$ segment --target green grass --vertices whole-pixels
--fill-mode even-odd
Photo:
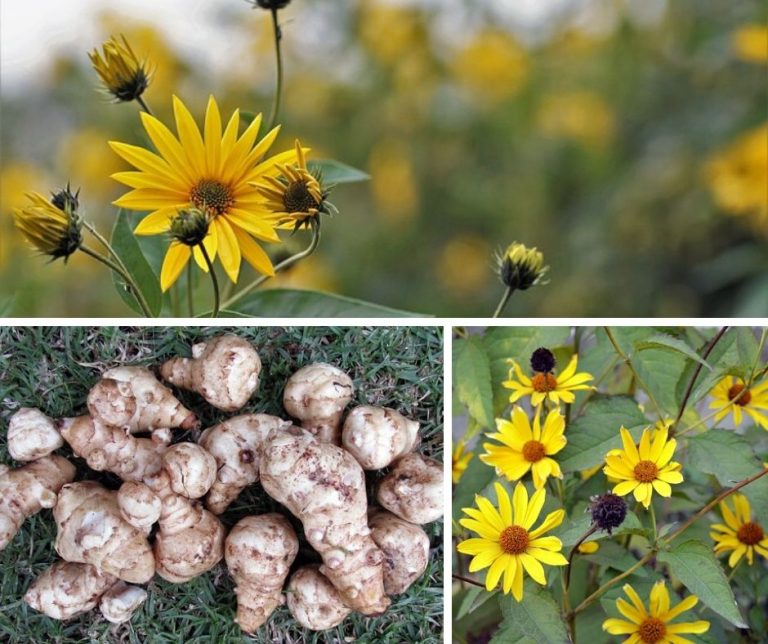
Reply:
[[[0,642],[252,642],[440,642],[444,618],[442,584],[443,573],[442,520],[424,527],[431,538],[430,562],[426,574],[404,594],[394,598],[391,608],[381,617],[369,618],[354,613],[337,629],[319,633],[307,632],[294,622],[286,607],[279,608],[253,638],[245,637],[233,621],[236,605],[232,582],[223,563],[190,583],[175,586],[156,577],[148,586],[149,599],[128,624],[115,626],[103,619],[97,610],[66,622],[52,620],[28,607],[21,599],[34,578],[57,559],[53,546],[55,528],[50,510],[44,510],[27,521],[10,545],[0,555]],[[443,371],[442,330],[434,327],[361,328],[295,327],[238,327],[231,330],[251,340],[257,346],[264,365],[260,388],[243,412],[264,412],[287,417],[280,403],[285,380],[302,365],[323,360],[341,367],[353,377],[356,390],[355,404],[389,405],[421,423],[422,453],[443,460]],[[38,407],[55,418],[85,413],[86,394],[104,369],[120,364],[156,365],[174,353],[188,355],[191,343],[220,333],[224,327],[86,328],[0,328],[0,462],[12,464],[6,448],[7,420],[19,406]],[[257,483],[246,490],[220,518],[229,527],[246,515],[279,509]],[[227,417],[190,392],[178,392],[178,397],[197,414],[205,427]],[[82,460],[77,458],[78,478],[97,478],[113,489],[120,485],[115,476],[90,472]],[[318,560],[306,542],[295,519],[302,545],[295,566]],[[368,473],[369,495],[374,483],[381,473]],[[195,439],[194,432],[180,433],[178,439]],[[58,452],[71,457],[67,445]]]

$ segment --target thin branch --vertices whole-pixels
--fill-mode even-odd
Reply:
[[[464,576],[455,574],[452,574],[452,578],[456,579],[469,584],[477,586],[477,587],[486,588],[485,584]]]

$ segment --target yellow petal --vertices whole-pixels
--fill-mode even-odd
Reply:
[[[155,147],[168,164],[185,182],[190,188],[200,177],[195,175],[193,167],[189,162],[184,150],[179,142],[169,129],[158,119],[143,111],[140,116],[145,129]]]
[[[218,176],[222,157],[221,151],[222,127],[220,113],[214,97],[210,94],[207,106],[204,125],[205,133],[204,137],[206,156],[206,165],[207,171],[210,176]]]
[[[161,234],[167,232],[170,228],[170,224],[173,217],[177,211],[173,208],[163,208],[145,216],[134,230],[134,234],[139,235],[148,235]]]
[[[174,284],[187,264],[191,254],[190,248],[183,244],[176,242],[172,242],[168,249],[164,259],[161,271],[161,288],[164,293]]]
[[[515,487],[513,494],[512,505],[513,505],[514,523],[521,525],[526,516],[528,505],[528,494],[524,484],[518,483]]]
[[[216,228],[218,243],[218,252],[221,263],[225,271],[232,282],[236,283],[238,278],[241,261],[241,253],[237,238],[225,218],[221,217],[217,217],[213,223]]]
[[[199,130],[190,112],[180,99],[174,95],[173,98],[173,107],[179,139],[184,150],[187,160],[197,176],[203,177],[205,172],[205,150],[203,140]]]
[[[519,560],[533,580],[542,585],[546,585],[546,577],[542,566],[540,562],[530,555],[526,553],[519,554]]]
[[[275,274],[274,268],[269,257],[263,249],[246,233],[239,228],[234,227],[233,230],[237,238],[240,248],[242,256],[255,270],[261,274],[273,277]]]

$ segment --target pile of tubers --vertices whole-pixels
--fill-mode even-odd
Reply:
[[[127,365],[105,371],[87,395],[88,415],[53,420],[37,409],[21,408],[10,419],[7,440],[10,456],[26,464],[14,470],[0,464],[0,551],[7,546],[28,516],[51,507],[57,528],[55,547],[60,559],[34,580],[23,598],[28,605],[54,619],[65,620],[97,607],[109,622],[125,623],[147,598],[146,584],[156,575],[179,585],[209,571],[223,559],[236,585],[237,623],[245,633],[254,633],[283,602],[300,625],[315,632],[338,626],[353,610],[371,617],[385,612],[393,596],[404,592],[426,571],[430,542],[421,525],[440,519],[443,511],[443,465],[418,453],[419,424],[388,408],[358,405],[344,414],[355,393],[351,377],[330,364],[311,364],[296,371],[285,384],[283,407],[297,424],[269,414],[238,414],[202,431],[197,442],[174,442],[173,429],[199,429],[198,420],[148,368]],[[256,348],[239,336],[226,334],[192,346],[192,358],[173,357],[159,368],[159,378],[173,386],[195,392],[216,409],[235,414],[249,402],[257,389],[262,365]],[[300,542],[287,515],[272,513],[242,518],[228,533],[219,517],[244,489],[259,482],[264,491],[301,522],[306,539],[323,563],[294,567]],[[124,483],[114,491],[95,481],[75,482],[76,468],[68,459],[52,453],[66,443],[93,471],[114,473]],[[368,505],[365,470],[392,469],[377,483],[378,508]]]

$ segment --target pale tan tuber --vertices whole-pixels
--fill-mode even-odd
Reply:
[[[196,425],[195,415],[178,401],[169,389],[160,383],[149,369],[133,366],[123,366],[108,370],[90,391],[87,400],[89,411],[94,420],[110,426],[121,428],[133,433],[146,432],[161,428],[177,428],[190,429]]]
[[[273,610],[285,602],[281,589],[299,549],[298,538],[287,519],[279,514],[271,513],[265,515],[245,517],[233,527],[225,542],[225,560],[229,571],[236,583],[237,609],[236,622],[245,633],[252,633],[267,621]]]
[[[295,620],[305,628],[314,631],[321,631],[336,627],[350,614],[351,610],[344,604],[340,595],[332,583],[321,573],[315,564],[298,569],[291,577],[286,592],[288,607]]]
[[[149,487],[142,483],[129,481],[124,483],[118,491],[117,500],[121,515],[126,521],[146,534],[150,533],[152,527],[159,519],[161,512],[161,500]]]
[[[439,519],[443,514],[443,467],[441,463],[416,453],[406,455],[396,462],[391,471],[380,481],[377,492],[377,500],[386,509],[405,520],[418,524],[425,524]]]
[[[283,403],[286,410],[291,416],[299,420],[302,427],[312,433],[321,441],[339,445],[341,441],[341,420],[344,410],[352,399],[354,391],[353,382],[347,374],[333,365],[321,363],[315,363],[301,368],[290,377],[284,390]]]
[[[383,554],[371,539],[367,521],[367,505],[364,472],[353,456],[337,446],[319,441],[310,433],[297,427],[291,427],[270,435],[263,447],[260,469],[262,485],[269,495],[289,509],[303,524],[307,540],[323,559],[323,566],[320,570],[337,589],[348,606],[367,615],[381,614],[389,604],[383,588]]]
[[[271,431],[289,427],[291,423],[267,414],[249,414],[234,417],[205,430],[197,442],[215,457],[218,469],[215,480],[206,499],[206,507],[215,514],[221,514],[237,497],[245,487],[259,481],[259,464],[262,445]]]
[[[342,446],[353,455],[365,470],[376,470],[384,468],[400,457],[414,450],[419,444],[418,423],[405,417],[394,409],[370,406],[357,406],[348,413],[343,425],[342,436]]]
[[[61,490],[53,513],[57,524],[56,550],[65,561],[90,564],[125,581],[136,583],[147,583],[155,573],[155,563],[153,554],[144,532],[130,524],[122,518],[117,500],[117,493],[107,489],[95,482],[87,481],[65,485]]]
[[[76,469],[66,458],[55,455],[49,455],[13,470],[0,464],[0,552],[4,549],[17,533],[26,519],[44,508],[51,508],[57,503],[57,495],[65,484],[74,480]]]
[[[7,443],[8,451],[12,458],[18,461],[34,461],[50,454],[63,445],[63,440],[55,425],[54,421],[38,409],[28,408],[21,408],[10,418],[7,435]]]
[[[29,606],[53,619],[66,620],[95,608],[102,596],[119,581],[116,577],[88,564],[61,561],[54,564],[34,580],[23,599]]]
[[[123,623],[129,621],[137,609],[143,604],[147,597],[147,591],[141,587],[127,584],[122,581],[118,581],[115,585],[110,588],[101,598],[99,605],[100,610],[102,614],[109,622],[117,624]]]
[[[163,443],[147,438],[136,438],[122,429],[107,425],[89,416],[81,416],[74,418],[61,419],[58,423],[61,434],[77,455],[85,459],[90,468],[97,471],[110,471],[126,481],[142,481],[147,477],[157,474],[162,469],[162,454],[168,447]]]
[[[204,509],[201,505],[174,492],[167,472],[163,470],[157,476],[148,478],[145,482],[160,499],[162,508],[154,548],[157,572],[163,578],[174,583],[184,583],[204,573],[214,567],[223,557],[224,528],[216,516]]]
[[[261,361],[257,352],[247,340],[234,335],[226,334],[192,346],[192,359],[178,357],[172,358],[163,364],[160,372],[163,379],[180,388],[196,392],[216,408],[230,412],[239,410],[246,404],[258,387],[261,368]]]
[[[405,592],[424,572],[428,564],[430,544],[428,536],[421,527],[400,518],[389,512],[381,510],[371,510],[369,514],[369,526],[372,531],[372,538],[385,555],[384,566],[384,585],[387,595],[396,595]]]
[[[216,480],[217,466],[215,458],[201,446],[193,443],[185,442],[170,446],[163,455],[163,467],[169,476],[171,488],[174,492],[187,498],[196,499],[205,495]]]

